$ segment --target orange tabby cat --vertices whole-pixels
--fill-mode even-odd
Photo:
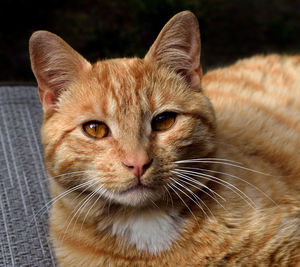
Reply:
[[[49,171],[53,202],[50,220],[51,236],[57,259],[61,266],[294,266],[299,266],[300,240],[300,56],[257,56],[238,62],[232,66],[211,71],[202,77],[200,62],[200,39],[197,19],[191,12],[185,11],[174,16],[164,27],[144,59],[132,58],[105,60],[92,64],[87,61],[56,35],[43,31],[35,32],[30,40],[30,52],[33,71],[38,82],[39,94],[44,109],[44,122],[42,128],[42,138],[46,164]]]

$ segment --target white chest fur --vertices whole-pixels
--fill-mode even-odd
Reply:
[[[167,214],[167,212],[157,211],[145,212],[140,212],[133,215],[128,218],[124,218],[116,220],[113,224],[112,229],[112,234],[124,237],[130,245],[135,245],[137,249],[143,251],[147,251],[153,254],[157,254],[171,247],[172,243],[176,240],[182,228],[183,223],[181,218],[177,214],[171,213]]]

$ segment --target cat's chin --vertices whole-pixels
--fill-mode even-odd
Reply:
[[[123,205],[134,206],[145,206],[151,203],[152,203],[153,206],[153,201],[156,200],[157,196],[153,188],[143,185],[136,185],[134,186],[129,188],[119,193],[113,195],[112,198],[118,203]]]
[[[131,187],[125,190],[120,193],[122,195],[131,194],[129,193],[139,194],[149,191],[153,191],[151,190],[153,189],[145,185],[141,184],[137,184],[137,185]]]

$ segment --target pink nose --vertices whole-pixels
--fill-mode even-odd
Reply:
[[[148,155],[145,153],[138,153],[131,156],[127,156],[126,160],[122,162],[123,166],[124,166],[132,171],[132,172],[139,180],[142,176],[151,165],[153,160],[151,159],[149,159]]]

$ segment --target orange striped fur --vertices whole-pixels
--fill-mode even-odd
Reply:
[[[30,52],[33,71],[38,81],[40,96],[44,111],[44,121],[41,132],[46,166],[48,170],[53,201],[50,219],[50,233],[58,263],[63,266],[300,266],[300,56],[282,56],[278,55],[258,56],[239,61],[231,66],[210,71],[202,77],[200,62],[200,38],[197,20],[191,12],[185,11],[176,15],[166,24],[144,59],[132,58],[105,60],[91,64],[54,34],[40,31],[33,34],[30,41]],[[109,127],[109,134],[101,139],[92,138],[85,133],[82,125],[90,121],[101,121]],[[166,112],[176,112],[175,124],[163,131],[154,130],[153,122],[158,115]],[[144,158],[143,173],[138,176],[124,162],[138,164]]]

